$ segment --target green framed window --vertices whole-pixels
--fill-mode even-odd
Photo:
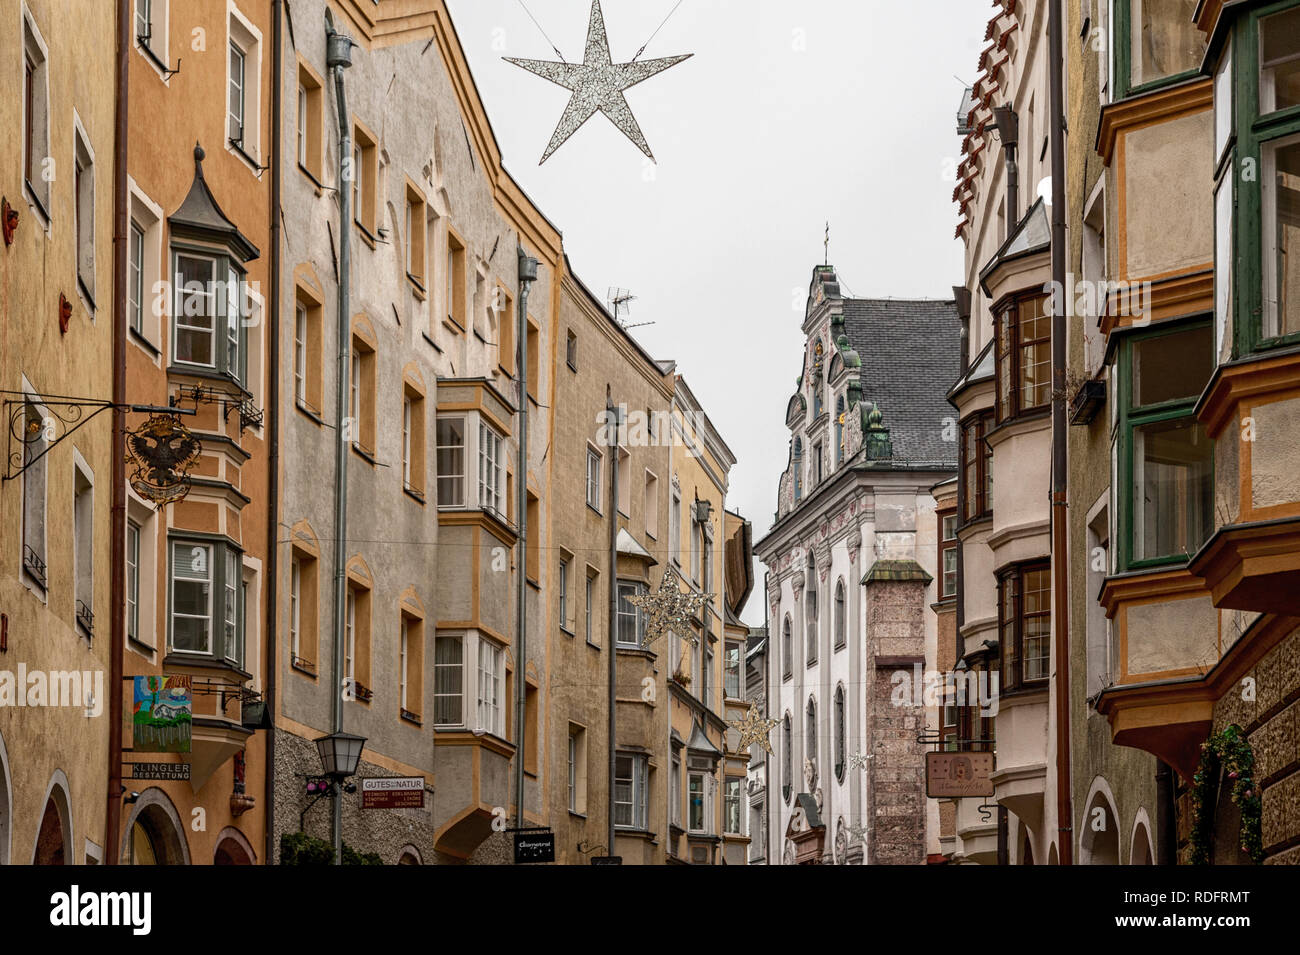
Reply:
[[[1216,148],[1221,151],[1216,188],[1216,351],[1221,361],[1300,343],[1300,1],[1288,0],[1240,13],[1215,64],[1215,108]]]
[[[1113,483],[1117,500],[1117,572],[1185,562],[1207,538],[1213,527],[1213,444],[1193,410],[1213,370],[1213,330],[1209,321],[1197,320],[1126,336],[1117,351],[1114,394],[1116,405],[1113,434]]]
[[[169,543],[168,592],[168,638],[170,652],[198,655],[226,661],[242,669],[244,662],[244,634],[246,589],[242,579],[242,553],[223,539],[172,539]]]
[[[1114,0],[1114,28],[1111,47],[1115,52],[1115,99],[1123,99],[1196,78],[1206,49],[1206,39],[1193,22],[1198,0]]]
[[[172,362],[178,367],[228,377],[243,386],[247,379],[248,326],[251,312],[245,274],[230,257],[190,248],[175,248],[173,252],[173,271],[175,287],[172,332]]]

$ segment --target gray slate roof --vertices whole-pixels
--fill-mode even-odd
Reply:
[[[860,375],[863,399],[878,406],[893,444],[893,467],[956,469],[958,442],[944,440],[944,421],[954,416],[946,395],[960,373],[960,324],[954,300],[898,300],[844,299],[845,330],[852,348],[858,353],[862,363]]]

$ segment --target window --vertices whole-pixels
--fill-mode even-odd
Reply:
[[[836,689],[833,700],[834,766],[835,778],[843,783],[846,767],[846,698],[844,686],[840,684]]]
[[[940,592],[940,599],[946,599],[955,596],[957,591],[957,561],[958,557],[957,524],[956,514],[942,512],[939,516],[940,535],[939,552],[939,564],[941,573]]]
[[[465,245],[448,226],[447,237],[445,305],[448,320],[456,328],[463,331],[465,327],[466,266]]]
[[[822,483],[824,478],[823,469],[823,459],[824,457],[823,446],[821,442],[816,442],[813,447],[813,485],[818,486]]]
[[[229,137],[233,145],[243,148],[246,113],[246,83],[247,55],[239,43],[232,39],[230,44],[229,83]]]
[[[626,517],[630,517],[632,495],[631,490],[631,481],[630,452],[622,447],[617,447],[615,458],[617,462],[619,491],[618,510],[620,514]]]
[[[1262,18],[1260,22],[1260,70],[1259,102],[1261,116],[1300,105],[1300,8],[1291,8]]]
[[[371,638],[371,590],[353,578],[347,588],[345,607],[345,659],[344,676],[357,702],[369,703],[372,695],[370,684]]]
[[[681,756],[674,752],[671,763],[670,790],[670,802],[671,812],[670,823],[674,826],[680,828],[682,823],[682,775]]]
[[[426,204],[423,196],[412,186],[408,184],[406,191],[406,221],[405,226],[406,248],[406,272],[408,277],[422,294],[426,285],[425,266],[426,259],[425,242],[425,230],[427,218]]]
[[[534,403],[538,403],[538,397],[542,392],[542,385],[540,367],[540,327],[528,316],[526,334],[527,388],[528,396]]]
[[[836,584],[834,599],[834,614],[833,618],[834,634],[834,644],[837,649],[842,648],[846,645],[846,592],[844,582],[841,577]]]
[[[587,741],[586,729],[578,724],[570,723],[568,738],[568,811],[578,814],[585,814],[587,810],[587,792],[588,774]]]
[[[324,94],[321,82],[307,64],[299,62],[298,74],[297,129],[296,154],[299,167],[315,181],[319,183],[323,175],[323,106]]]
[[[595,627],[594,611],[595,605],[595,586],[596,572],[589,569],[585,582],[585,621],[584,626],[585,638],[589,644],[598,645]]]
[[[1264,309],[1263,331],[1265,338],[1282,338],[1300,333],[1300,134],[1266,143],[1262,148],[1263,273]],[[1300,63],[1300,53],[1296,53],[1297,63]]]
[[[648,826],[648,761],[646,756],[638,754],[620,754],[616,756],[614,806],[615,825],[619,828],[645,830]]]
[[[499,737],[504,737],[504,723],[501,691],[504,681],[504,653],[500,647],[484,638],[479,637],[477,728]]]
[[[818,575],[813,554],[809,553],[806,566],[804,595],[805,611],[805,620],[806,666],[813,666],[818,660],[818,595],[817,591]]]
[[[741,674],[742,645],[734,642],[726,642],[724,649],[724,696],[728,699],[742,699]]]
[[[715,820],[714,804],[716,781],[712,773],[693,771],[688,774],[688,831],[699,833],[713,833]]]
[[[440,507],[459,508],[466,507],[465,480],[466,443],[465,438],[465,419],[461,417],[439,417],[437,424],[437,446],[438,502]]]
[[[742,835],[742,780],[737,777],[727,777],[724,783],[724,833],[731,835]]]
[[[75,584],[74,588],[76,619],[88,636],[93,634],[94,576],[94,492],[92,476],[77,454],[74,469],[73,529]]]
[[[353,160],[351,169],[353,197],[353,214],[355,224],[360,227],[366,237],[373,237],[377,231],[378,195],[378,152],[376,139],[359,124],[354,127]]]
[[[586,487],[586,498],[588,506],[599,512],[601,507],[601,485],[602,455],[596,450],[589,446],[587,452]]]
[[[669,557],[673,564],[680,566],[680,535],[682,514],[680,493],[677,488],[673,487],[671,493],[669,536]]]
[[[403,612],[400,617],[399,678],[399,717],[413,723],[420,723],[423,710],[423,667],[424,645],[424,622],[417,617]]]
[[[376,376],[377,355],[372,345],[355,332],[352,337],[351,366],[349,380],[350,397],[349,414],[353,447],[372,457],[376,450]]]
[[[790,679],[793,671],[792,630],[790,617],[786,616],[783,623],[782,634],[782,663],[784,679]]]
[[[1122,530],[1118,569],[1122,571],[1149,564],[1184,561],[1199,549],[1213,527],[1213,444],[1193,412],[1213,368],[1212,331],[1208,322],[1162,329],[1125,340],[1120,347],[1115,448],[1121,486],[1119,523]]]
[[[691,511],[690,526],[690,569],[692,581],[698,585],[701,579],[701,547],[703,535],[702,528],[697,516],[696,508],[692,507]]]
[[[318,643],[319,586],[317,557],[295,545],[291,562],[290,593],[290,632],[291,666],[310,675],[316,675]]]
[[[257,166],[260,156],[260,110],[261,36],[259,31],[236,11],[232,3],[228,27],[228,139],[230,147],[252,165]]]
[[[561,628],[567,631],[571,631],[571,624],[569,614],[569,582],[570,558],[562,557],[559,563],[558,584],[558,597],[560,624]]]
[[[540,513],[540,497],[530,490],[526,495],[526,522],[528,531],[526,540],[525,571],[527,579],[535,583],[540,583],[541,571],[541,544],[543,528]]]
[[[984,414],[970,419],[962,425],[961,461],[959,497],[961,501],[963,522],[970,522],[991,515],[992,505],[991,495],[992,453],[985,439],[993,421],[992,414]]]
[[[503,516],[505,503],[504,456],[503,439],[493,428],[480,421],[479,430],[479,505],[483,509]]]
[[[126,532],[126,596],[125,600],[127,637],[138,642],[140,638],[140,559],[141,527],[133,521],[128,520]]]
[[[129,327],[139,335],[144,335],[144,321],[146,288],[144,282],[144,261],[145,233],[133,218],[130,224],[128,242],[127,302]]]
[[[1047,561],[1017,566],[999,575],[999,617],[1002,669],[1001,680],[1003,689],[1007,691],[1045,685],[1049,675],[1050,645],[1050,565]]]
[[[714,555],[712,533],[712,528],[708,523],[701,521],[700,525],[701,567],[702,574],[701,585],[705,594],[711,594],[713,589],[713,573]],[[707,609],[710,605],[706,604],[706,614],[705,619],[707,623]]]
[[[570,369],[577,372],[578,348],[578,339],[576,334],[571,329],[567,331],[566,352],[566,361]]]
[[[237,666],[242,666],[242,597],[239,552],[226,543],[183,540],[172,540],[171,548],[170,650],[180,653],[193,653],[231,661]]]
[[[237,269],[230,259],[182,250],[175,255],[176,302],[173,322],[174,359],[176,363],[210,370],[240,383],[246,380],[248,296],[243,272]]]
[[[616,640],[618,646],[639,649],[642,645],[645,635],[645,620],[639,607],[631,603],[629,598],[644,595],[647,591],[645,585],[638,582],[619,581],[618,586],[617,625]]]
[[[1013,302],[998,318],[997,361],[997,405],[999,421],[1009,420],[1019,415],[1047,408],[1051,393],[1051,347],[1050,336],[1051,320],[1046,308],[1048,299],[1042,295]]]
[[[810,697],[807,704],[805,716],[805,759],[816,760],[818,756],[817,712],[815,699]]]
[[[74,115],[74,234],[76,246],[78,282],[82,293],[93,311],[95,288],[95,184],[94,155],[78,117]]]
[[[712,693],[713,687],[714,654],[711,646],[704,646],[702,640],[702,677],[699,698],[706,707],[711,707],[713,703]]]
[[[793,766],[793,749],[792,726],[790,714],[787,712],[784,717],[782,727],[781,757],[782,761],[782,793],[784,801],[788,804],[791,798],[792,790]]]
[[[646,470],[645,475],[644,504],[645,528],[647,536],[651,538],[658,538],[658,501],[657,478],[653,472]]]
[[[23,543],[22,554],[23,568],[29,578],[44,592],[47,586],[46,537],[47,460],[47,423],[38,406],[28,401],[24,408],[26,434],[35,436],[23,443],[24,466],[23,477]]]
[[[426,464],[425,459],[425,398],[410,383],[404,385],[403,402],[402,465],[404,488],[422,498],[424,492]]]
[[[464,724],[463,701],[464,670],[463,665],[463,639],[459,636],[438,635],[435,640],[434,691],[434,712],[435,724],[440,727],[458,727]]]
[[[1194,21],[1198,0],[1115,0],[1117,72],[1117,91],[1120,98],[1155,85],[1181,80],[1198,68],[1205,50],[1205,42]]]
[[[801,438],[796,437],[794,441],[793,454],[793,484],[794,502],[799,502],[802,497],[802,470],[803,466],[802,443]]]
[[[23,172],[28,194],[35,201],[40,218],[48,224],[51,208],[51,186],[45,175],[50,142],[49,123],[48,67],[46,47],[28,11],[23,9],[24,52],[23,109]]]

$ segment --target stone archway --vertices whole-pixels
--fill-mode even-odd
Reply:
[[[1130,841],[1130,865],[1154,865],[1154,859],[1148,827],[1145,810],[1140,810],[1138,819],[1135,823],[1134,831]]]
[[[10,864],[12,829],[11,823],[12,817],[12,796],[9,767],[7,752],[2,734],[0,734],[0,866]]]
[[[256,865],[256,854],[252,846],[242,832],[233,827],[228,827],[219,833],[213,862],[216,865]]]
[[[69,865],[75,862],[71,854],[73,838],[67,779],[62,770],[56,770],[48,788],[32,858],[34,865]]]
[[[169,797],[160,789],[153,787],[144,791],[135,802],[124,824],[120,860],[123,865],[188,865],[191,861],[183,823]]]
[[[1118,819],[1108,786],[1103,778],[1099,777],[1095,780],[1082,820],[1082,835],[1080,841],[1080,865],[1120,865],[1120,845]]]
[[[1028,828],[1021,822],[1020,827],[1019,854],[1018,861],[1020,865],[1028,865],[1032,866],[1035,863],[1031,836]]]
[[[399,854],[398,865],[412,865],[416,866],[423,865],[421,854],[415,846],[408,844],[402,848]]]

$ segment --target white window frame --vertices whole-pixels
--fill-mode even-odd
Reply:
[[[163,210],[140,189],[132,177],[128,177],[129,213],[131,225],[142,233],[139,285],[139,327],[134,323],[134,314],[128,314],[128,337],[156,366],[161,363],[162,322],[169,306],[168,283],[164,279]]]
[[[1261,143],[1262,174],[1261,179],[1261,202],[1262,240],[1261,244],[1263,300],[1264,310],[1262,325],[1263,337],[1269,338],[1291,333],[1282,328],[1281,304],[1278,299],[1278,251],[1277,244],[1278,203],[1277,177],[1278,155],[1283,149],[1296,148],[1300,154],[1300,133]],[[1293,307],[1299,303],[1287,303]]]
[[[569,631],[569,615],[568,611],[569,589],[569,574],[571,559],[567,557],[561,557],[559,564],[558,585],[558,603],[561,629]]]
[[[143,530],[137,522],[128,518],[126,534],[126,556],[125,560],[126,574],[126,593],[125,598],[126,620],[126,634],[129,640],[140,641],[140,565],[141,541]]]
[[[290,605],[289,618],[291,659],[301,659],[301,610],[302,588],[302,572],[301,559],[296,553],[291,557],[290,578]]]
[[[168,66],[169,60],[169,0],[135,0],[133,15],[133,43],[135,48],[158,74],[165,84],[169,86]],[[148,8],[147,21],[148,33],[143,35],[140,30],[141,17],[140,8],[142,3],[146,3]],[[147,35],[147,42],[140,38]]]
[[[587,450],[586,473],[586,505],[601,514],[601,480],[603,476],[603,453],[588,443]]]
[[[437,471],[437,485],[438,505],[440,509],[465,509],[468,505],[468,487],[467,464],[470,452],[470,428],[474,418],[466,415],[440,415],[435,433],[435,464]],[[443,432],[441,426],[444,421],[460,421],[461,443],[457,445],[443,443]],[[454,474],[444,470],[443,457],[444,452],[450,453],[459,451],[461,466]],[[454,482],[459,488],[459,500],[450,500],[443,493],[444,482]]]
[[[644,640],[646,623],[645,618],[640,608],[628,602],[627,606],[631,610],[624,610],[626,597],[645,595],[648,591],[644,583],[630,580],[618,580],[618,598],[616,606],[616,647],[640,649]],[[629,625],[632,632],[632,641],[625,640],[625,629]],[[630,619],[630,624],[626,623]]]
[[[50,182],[44,178],[45,162],[50,157],[51,141],[51,116],[49,82],[49,59],[48,48],[27,5],[22,3],[22,54],[33,62],[33,110],[37,113],[31,123],[34,141],[30,147],[33,168],[22,170],[25,191],[30,205],[37,215],[42,228],[48,232],[52,214],[52,191]],[[26,111],[26,97],[20,93],[21,109],[19,136],[21,156],[25,163],[27,146],[26,137],[27,122]],[[25,78],[20,81],[20,89],[25,83]]]
[[[479,471],[478,492],[480,509],[501,515],[505,514],[505,437],[480,417],[478,430],[479,444],[478,451]]]
[[[466,678],[467,640],[464,634],[439,633],[435,635],[434,648],[434,711],[435,727],[442,729],[464,727],[466,718],[466,695],[465,688]],[[438,646],[441,641],[455,642],[460,648],[459,662],[454,663],[439,663],[438,658]],[[458,670],[456,693],[439,692],[438,675],[440,670]],[[440,714],[439,701],[456,699],[457,719],[450,721],[442,721],[438,719]]]
[[[505,734],[503,689],[505,682],[505,655],[502,647],[480,635],[478,639],[477,666],[476,729],[504,739]]]
[[[227,0],[226,77],[224,108],[226,118],[226,136],[224,140],[227,150],[240,158],[255,174],[260,173],[261,149],[261,90],[262,36],[260,30],[240,12],[233,0]],[[234,137],[231,122],[235,117],[230,108],[230,97],[235,81],[231,68],[230,52],[233,46],[243,54],[242,84],[240,88],[242,103],[241,141],[237,148],[231,141]]]
[[[215,566],[217,549],[213,543],[188,540],[169,540],[168,585],[169,593],[168,598],[169,616],[168,633],[169,649],[184,653],[213,657],[216,633]],[[207,613],[200,615],[182,614],[177,611],[176,586],[178,579],[194,584],[207,585]],[[175,647],[175,622],[177,618],[207,621],[207,649],[179,648]],[[204,577],[191,576],[179,577],[175,565],[175,556],[177,549],[183,547],[202,550],[206,553]]]
[[[74,446],[73,512],[72,516],[73,536],[74,600],[83,604],[93,616],[94,606],[94,567],[95,491],[94,474],[78,449]],[[84,501],[87,505],[89,513],[83,514],[78,508]],[[85,486],[83,491],[77,487],[82,481]],[[89,540],[82,540],[84,534]]]
[[[412,487],[411,479],[412,469],[412,435],[413,413],[413,400],[411,395],[403,393],[402,439],[402,467],[404,487],[408,489]]]
[[[669,557],[673,564],[680,567],[681,496],[679,489],[674,485],[671,489],[670,519],[669,534]]]
[[[613,803],[615,814],[615,828],[624,830],[645,831],[648,827],[648,759],[644,754],[618,753],[616,757],[615,792]],[[618,786],[625,782],[629,790],[630,801],[618,799]],[[627,813],[630,818],[630,822],[619,822],[620,807],[628,807]],[[627,775],[619,775],[626,760]]]
[[[76,250],[76,271],[80,293],[93,319],[96,308],[94,300],[96,289],[96,192],[95,153],[79,115],[74,108],[73,153],[74,176],[73,181],[74,243]]]

